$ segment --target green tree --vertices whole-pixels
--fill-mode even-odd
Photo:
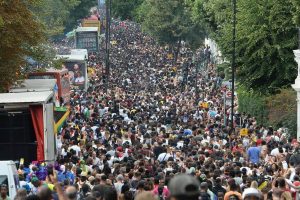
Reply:
[[[135,19],[138,7],[142,4],[144,0],[112,0],[112,16],[118,18],[122,19],[120,20],[125,20],[130,19],[128,20],[133,20]]]
[[[66,22],[65,29],[66,32],[73,30],[79,23],[78,19],[79,20],[80,20],[89,16],[90,15],[90,11],[92,7],[97,6],[97,1],[93,0],[80,0],[80,3],[76,5],[73,9],[70,10],[70,14]]]
[[[294,13],[294,20],[297,25],[300,26],[300,1],[298,0],[292,0],[293,5],[297,8],[296,9]]]
[[[293,54],[292,50],[297,48],[297,32],[296,27],[292,19],[296,10],[295,6],[291,0],[255,0],[251,1],[245,0],[238,0],[237,5],[238,10],[237,17],[237,74],[241,84],[248,88],[263,92],[274,92],[279,88],[291,84],[295,78],[296,74],[296,65],[293,58]],[[194,18],[204,20],[211,31],[209,36],[215,39],[221,49],[223,55],[231,62],[232,44],[232,10],[233,8],[231,0],[218,0],[214,1],[210,0],[196,0],[193,9]]]
[[[76,7],[81,1],[79,0],[39,0],[35,5],[31,7],[31,9],[34,13],[39,21],[42,23],[46,30],[47,36],[50,37],[58,35],[63,33],[65,29],[66,23],[70,22],[69,21],[70,15],[70,11]]]
[[[205,35],[204,29],[202,28],[201,24],[192,21],[190,2],[189,1],[173,0],[145,0],[140,7],[138,13],[138,18],[142,25],[142,28],[151,35],[161,44],[167,44],[172,47],[169,49],[174,49],[175,57],[174,56],[175,62],[180,46],[180,42],[183,41],[187,42],[194,49],[202,43]]]
[[[0,0],[0,68],[0,91],[6,90],[11,84],[21,76],[21,66],[25,64],[25,56],[31,56],[33,47],[37,46],[44,41],[44,28],[36,18],[29,8],[36,6],[37,1],[31,0],[32,1],[10,0]]]

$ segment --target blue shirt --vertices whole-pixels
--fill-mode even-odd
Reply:
[[[256,163],[259,163],[260,151],[261,150],[257,147],[250,147],[247,152],[247,154],[249,158],[250,162],[258,164]]]

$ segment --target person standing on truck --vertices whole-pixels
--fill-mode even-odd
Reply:
[[[0,200],[10,200],[10,199],[7,194],[8,190],[8,188],[6,184],[2,184],[0,188],[0,192],[1,196],[0,194]]]

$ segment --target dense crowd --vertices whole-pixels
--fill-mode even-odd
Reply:
[[[237,115],[238,105],[234,105],[235,117],[230,120],[230,107],[224,107],[223,93],[226,88],[222,83],[222,76],[218,74],[210,58],[209,47],[204,47],[194,54],[182,43],[182,50],[175,56],[173,49],[159,45],[149,36],[141,32],[138,25],[132,23],[113,21],[111,37],[110,76],[106,76],[103,53],[90,55],[88,64],[96,70],[90,78],[90,88],[86,91],[73,91],[71,101],[71,113],[66,125],[62,129],[58,137],[59,158],[53,168],[34,163],[28,168],[20,165],[19,174],[22,188],[15,199],[96,199],[111,200],[194,199],[226,200],[243,199],[295,199],[300,182],[300,154],[298,140],[289,138],[283,129],[275,130],[271,127],[266,127],[257,123],[255,118],[244,114]],[[240,136],[240,128],[244,128],[248,131],[244,136]],[[5,187],[1,187],[1,199],[5,199]],[[199,55],[207,62],[199,62]],[[232,123],[236,129],[230,129]],[[175,63],[174,56],[178,57]]]

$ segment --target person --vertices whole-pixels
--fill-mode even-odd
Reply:
[[[258,164],[260,159],[260,151],[259,147],[256,146],[256,142],[252,142],[252,146],[247,150],[247,154],[249,162],[253,163],[254,164]]]
[[[10,200],[9,196],[8,195],[8,188],[6,184],[2,184],[0,187],[1,191],[0,192],[1,193],[0,196],[0,200]]]
[[[300,148],[298,147],[296,147],[293,154],[291,156],[289,160],[289,163],[293,163],[293,166],[297,166],[300,165]]]
[[[49,187],[45,186],[41,186],[41,187],[37,194],[38,195],[40,199],[47,200],[51,200],[53,199],[51,189],[50,191]]]
[[[200,192],[199,188],[200,186],[200,182],[195,178],[189,175],[185,174],[178,174],[180,175],[176,175],[173,179],[172,178],[168,186],[169,190],[170,190],[171,200],[198,200],[199,198]]]
[[[258,183],[256,181],[252,181],[250,188],[247,188],[243,191],[242,196],[243,200],[249,200],[254,199],[259,200],[263,200],[263,195],[261,191],[257,189],[258,187]]]
[[[27,195],[27,192],[25,188],[20,188],[17,192],[17,194],[14,199],[15,200],[25,200]]]
[[[66,189],[65,193],[68,199],[71,200],[77,200],[78,195],[77,193],[77,189],[73,186],[68,186]]]
[[[224,200],[242,200],[242,196],[240,192],[238,192],[238,187],[235,182],[234,179],[230,179],[228,182],[229,187],[229,191],[225,193]]]
[[[135,200],[157,200],[157,198],[155,198],[155,197],[151,192],[147,191],[143,192],[142,192],[138,194],[137,195],[135,198]]]
[[[200,185],[200,199],[203,200],[210,200],[211,198],[208,192],[208,186],[207,182],[202,182]]]
[[[123,181],[124,179],[123,175],[119,174],[116,178],[117,182],[113,184],[115,185],[113,186],[117,189],[116,190],[118,193],[119,195],[121,192],[122,186],[124,185]]]

